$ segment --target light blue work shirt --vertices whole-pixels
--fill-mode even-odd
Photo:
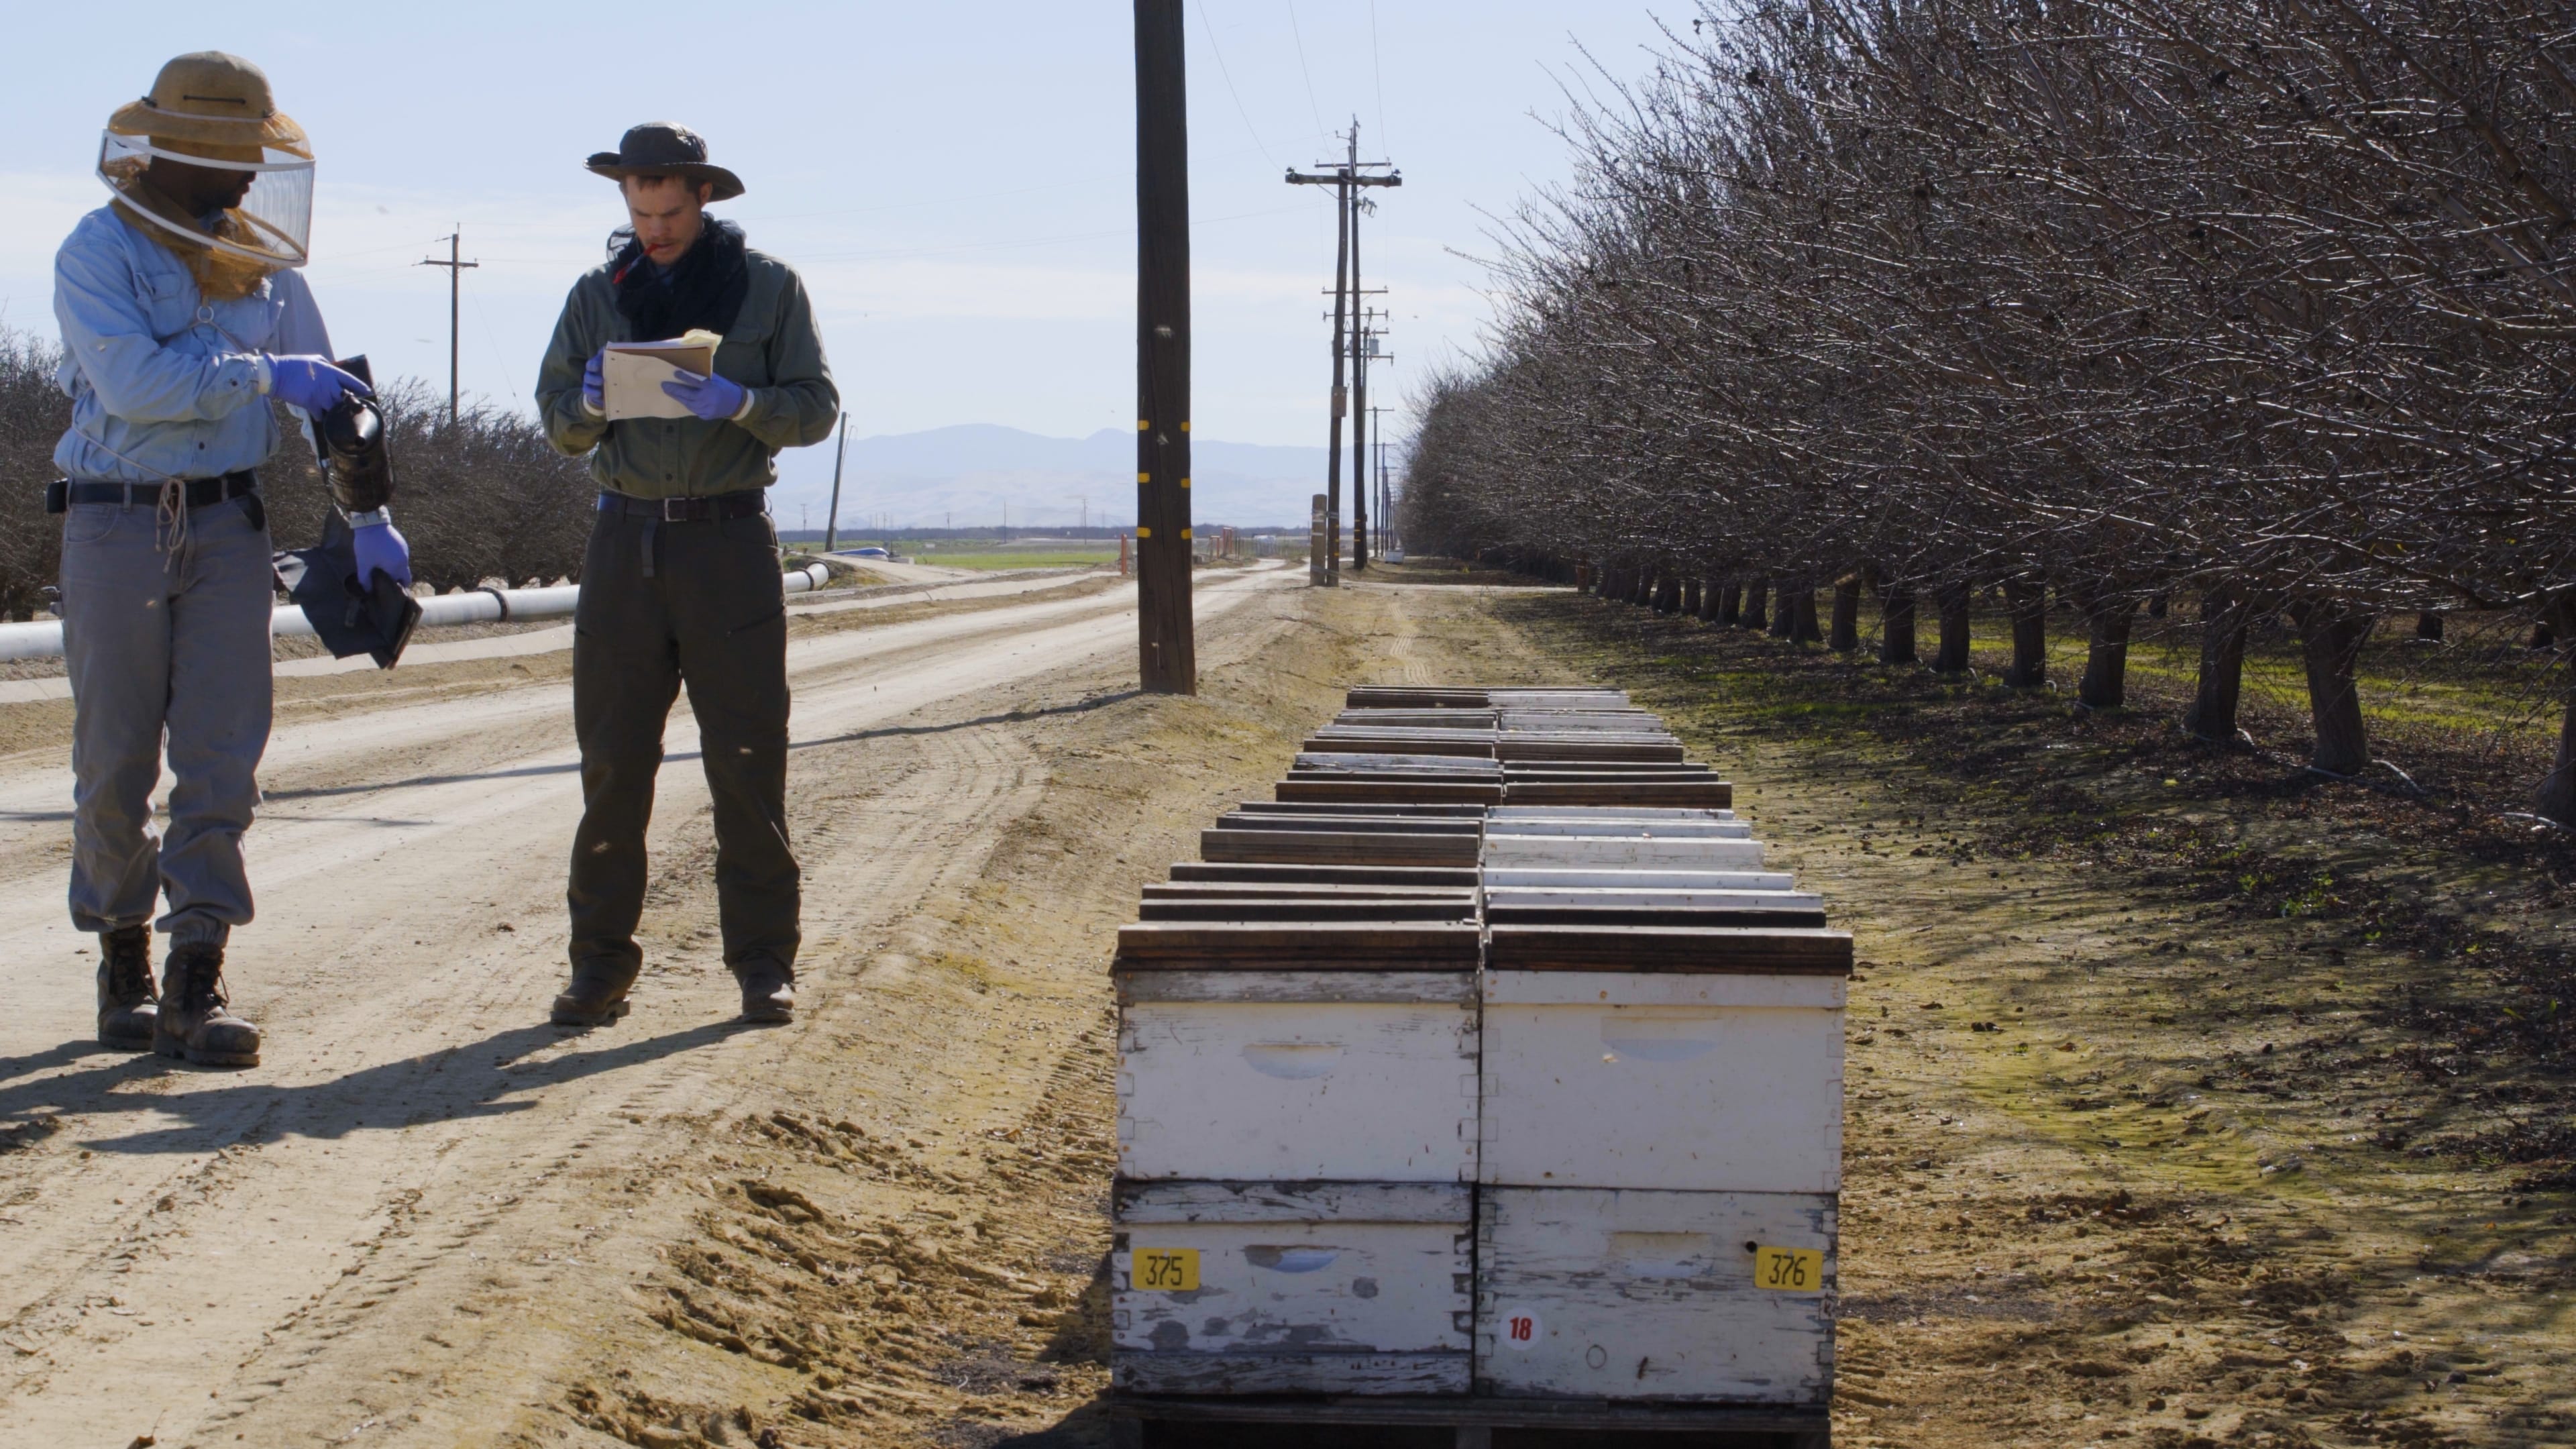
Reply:
[[[84,216],[56,255],[54,306],[65,354],[55,382],[73,401],[72,423],[53,456],[56,467],[73,480],[160,484],[165,477],[204,478],[254,468],[272,456],[281,432],[257,385],[256,353],[332,355],[327,332],[306,280],[295,270],[278,270],[247,298],[206,304],[186,266],[111,204]]]

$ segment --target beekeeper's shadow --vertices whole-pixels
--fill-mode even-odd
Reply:
[[[380,1064],[325,1081],[280,1085],[265,1068],[232,1071],[198,1068],[154,1055],[107,1051],[85,1041],[0,1064],[0,1133],[22,1134],[57,1117],[82,1147],[102,1153],[204,1152],[240,1141],[295,1136],[329,1140],[365,1131],[401,1130],[449,1120],[494,1117],[529,1110],[553,1087],[649,1063],[714,1044],[749,1028],[728,1019],[641,1039],[613,1030],[574,1032],[550,1025],[515,1026],[488,1037]],[[116,1134],[115,1117],[140,1112],[156,1120],[147,1130]],[[86,1058],[88,1066],[53,1075],[46,1069]]]

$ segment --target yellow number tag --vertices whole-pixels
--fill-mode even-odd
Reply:
[[[1200,1286],[1200,1258],[1198,1249],[1147,1249],[1139,1248],[1132,1252],[1131,1284],[1135,1289],[1149,1291],[1183,1292],[1196,1291]]]
[[[1823,1257],[1820,1249],[1761,1246],[1755,1251],[1755,1285],[1764,1290],[1788,1293],[1821,1293]]]

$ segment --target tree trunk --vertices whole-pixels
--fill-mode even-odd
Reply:
[[[1745,590],[1742,581],[1730,579],[1722,584],[1716,622],[1723,626],[1732,627],[1740,623],[1743,611]]]
[[[1968,672],[1970,665],[1970,617],[1971,585],[1963,581],[1943,585],[1937,594],[1939,641],[1934,668],[1938,673],[1961,674]]]
[[[1654,570],[1639,567],[1634,573],[1634,580],[1628,601],[1634,606],[1647,607],[1652,604],[1656,579]]]
[[[2444,615],[2439,611],[2423,611],[2417,615],[2415,638],[2420,641],[2438,643],[2443,641],[2445,632]]]
[[[2563,825],[2576,826],[2576,688],[2566,689],[2561,734],[2553,767],[2535,794],[2532,807],[2534,814]],[[2558,634],[2576,637],[2576,590],[2553,595],[2544,602],[2544,617]]]
[[[1794,636],[1796,621],[1796,600],[1797,589],[1794,581],[1784,580],[1775,585],[1768,633],[1775,638],[1788,639]]]
[[[1696,617],[1705,622],[1716,622],[1722,599],[1722,582],[1714,578],[1704,578],[1698,582],[1698,600]]]
[[[1882,637],[1878,656],[1881,663],[1891,664],[1911,664],[1917,661],[1915,630],[1915,598],[1909,586],[1882,583],[1879,589],[1882,607]]]
[[[1682,583],[1678,576],[1670,574],[1661,574],[1655,589],[1653,607],[1656,612],[1667,614],[1679,613],[1682,605]]]
[[[2046,588],[2039,580],[2019,575],[2006,577],[2003,585],[2011,626],[2013,642],[2013,662],[2003,678],[2008,687],[2027,689],[2043,688],[2047,681],[2046,628]]]
[[[1801,579],[1795,594],[1795,616],[1790,635],[1793,644],[1814,644],[1822,642],[1824,636],[1819,626],[1813,579]]]
[[[2355,679],[2356,661],[2375,623],[2375,616],[2322,602],[2304,603],[2293,610],[2301,633],[2315,739],[2312,768],[2340,776],[2358,775],[2369,763],[2368,739]]]
[[[1678,611],[1687,616],[1696,617],[1700,611],[1702,582],[1695,576],[1681,581]]]
[[[1829,646],[1833,651],[1848,654],[1858,649],[1857,621],[1861,584],[1858,574],[1846,576],[1835,581],[1829,640]]]
[[[1767,578],[1757,577],[1747,582],[1746,599],[1740,621],[1742,627],[1762,632],[1767,626],[1767,609],[1769,586]]]
[[[2549,621],[2545,618],[2534,625],[2527,647],[2536,650],[2554,647],[2557,635]]]
[[[2250,603],[2218,589],[2203,594],[2201,608],[2203,625],[2197,691],[2183,723],[2196,738],[2214,742],[2232,742],[2238,737],[2243,653],[2254,610]]]
[[[2079,689],[2079,702],[2092,709],[2118,709],[2125,704],[2125,664],[2135,612],[2135,601],[2126,595],[2098,596],[2079,599],[2088,623],[2088,660]]]

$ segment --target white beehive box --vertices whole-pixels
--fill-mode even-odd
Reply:
[[[1682,819],[1647,821],[1595,818],[1527,819],[1485,823],[1485,831],[1489,836],[1642,838],[1663,839],[1720,839],[1743,840],[1753,838],[1749,823],[1727,820],[1698,820]]]
[[[1839,1190],[1848,935],[1816,930],[1678,931],[1521,927],[1495,926],[1495,967],[1484,976],[1480,1181],[1498,1185],[1828,1193]],[[1567,937],[1595,956],[1617,959],[1621,942],[1634,939],[1639,960],[1663,955],[1655,970],[1514,969],[1514,963],[1561,962]],[[1729,941],[1743,942],[1756,959],[1733,957]]]
[[[1811,892],[1704,889],[1622,888],[1611,886],[1489,886],[1484,895],[1491,906],[1623,906],[1713,910],[1815,913],[1822,910],[1822,896]]]
[[[1471,1181],[1475,1170],[1477,1097],[1477,996],[1473,971],[1226,970],[1121,972],[1118,981],[1121,1012],[1117,1126],[1121,1177],[1132,1179],[1300,1180],[1435,1183]]]
[[[1733,809],[1704,807],[1656,807],[1619,805],[1615,806],[1498,806],[1487,810],[1484,818],[1490,823],[1579,819],[1615,819],[1627,822],[1651,822],[1659,820],[1706,820],[1729,821],[1736,819]]]
[[[1711,871],[1760,869],[1764,858],[1764,845],[1749,838],[1658,837],[1631,835],[1502,834],[1490,826],[1483,840],[1482,862],[1493,867],[1559,866],[1601,868],[1623,867]]]
[[[1475,1376],[1477,1392],[1501,1396],[1821,1404],[1831,1395],[1836,1206],[1826,1195],[1486,1187],[1479,1190]],[[1787,1259],[1778,1250],[1814,1255]]]
[[[1122,1391],[1142,1393],[1277,1393],[1464,1394],[1470,1384],[1473,1299],[1473,1189],[1463,1184],[1264,1183],[1121,1183],[1116,1201],[1112,1265],[1112,1383]]]
[[[1480,871],[1480,882],[1488,889],[1510,887],[1549,887],[1582,889],[1790,891],[1795,886],[1791,873],[1749,870],[1639,870],[1548,866],[1508,867],[1490,866]]]

